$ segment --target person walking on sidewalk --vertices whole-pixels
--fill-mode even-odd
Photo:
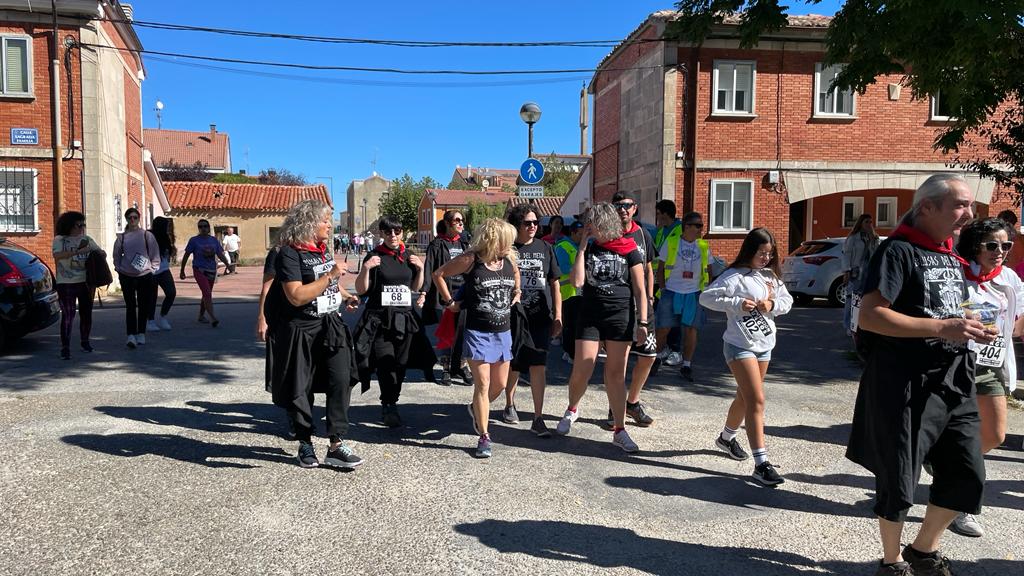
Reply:
[[[427,325],[439,324],[443,309],[440,298],[440,287],[434,280],[434,273],[447,263],[470,249],[470,245],[464,236],[464,218],[461,212],[456,210],[448,210],[443,217],[444,226],[442,233],[439,225],[439,233],[428,245],[425,256],[425,278],[422,290],[425,294],[420,295],[416,305],[422,309],[422,320]],[[461,366],[451,367],[450,351],[438,350],[443,373],[439,382],[443,385],[452,385],[452,375],[461,375],[464,383],[469,386],[472,379],[466,374],[462,374]],[[464,283],[463,279],[459,274],[444,279],[448,293],[453,295],[458,293]]]
[[[118,274],[126,309],[127,346],[133,349],[138,345],[146,345],[146,327],[152,298],[154,294],[153,284],[154,280],[153,274],[160,266],[159,246],[154,236],[140,225],[140,212],[134,208],[129,208],[124,215],[126,222],[125,231],[117,235],[113,249],[115,269]]]
[[[463,355],[472,370],[474,387],[473,401],[468,407],[474,423],[474,429],[479,435],[475,456],[479,458],[489,458],[492,454],[492,445],[488,430],[490,403],[499,396],[507,381],[512,351],[511,320],[512,308],[520,299],[520,279],[514,246],[517,231],[508,223],[496,218],[488,218],[476,229],[470,250],[452,259],[433,273],[433,279],[442,305],[455,313],[466,310]],[[464,279],[464,288],[461,301],[456,301],[444,279],[461,275]]]
[[[217,275],[217,263],[218,259],[228,267],[229,263],[221,244],[210,232],[210,224],[208,220],[202,219],[197,222],[198,234],[190,238],[186,246],[184,256],[181,261],[179,277],[183,280],[186,278],[185,269],[190,257],[194,256],[193,269],[193,277],[201,292],[201,299],[197,321],[201,323],[211,322],[212,326],[216,328],[220,323],[215,315],[213,307],[212,294]]]
[[[865,272],[873,254],[877,250],[879,243],[879,237],[873,226],[873,217],[869,214],[865,213],[858,218],[853,228],[844,243],[842,258],[842,265],[847,294],[844,305],[844,328],[852,336],[856,328],[853,322],[854,307],[859,305],[859,301],[862,296],[862,286]]]
[[[79,315],[80,346],[84,352],[93,352],[90,340],[94,288],[87,285],[86,262],[92,252],[101,250],[94,240],[85,234],[86,218],[81,212],[69,211],[59,216],[55,229],[56,234],[52,244],[52,251],[56,267],[56,285],[61,312],[60,341],[60,358],[71,359],[70,342],[76,311]]]
[[[297,458],[300,467],[313,468],[320,465],[312,440],[315,424],[311,400],[315,382],[324,386],[327,396],[327,428],[331,443],[322,465],[342,469],[352,469],[364,463],[344,441],[349,429],[348,412],[354,379],[353,342],[339,309],[343,304],[353,311],[358,305],[358,299],[342,288],[338,280],[342,274],[342,268],[334,259],[329,244],[332,227],[332,208],[320,200],[303,200],[289,210],[279,232],[279,250],[275,264],[275,279],[270,288],[266,306],[271,316],[269,326],[274,335],[269,339],[273,344],[271,386],[274,403],[288,411],[299,443]]]
[[[514,358],[505,389],[506,405],[502,413],[502,421],[511,424],[518,424],[519,418],[515,407],[514,396],[521,370],[528,370],[534,410],[531,431],[539,437],[549,437],[550,433],[543,419],[544,396],[546,385],[546,366],[547,354],[552,338],[559,335],[562,329],[562,308],[559,278],[561,273],[555,260],[551,244],[544,240],[536,237],[540,217],[534,205],[522,204],[512,208],[507,217],[508,222],[517,230],[517,236],[514,244],[520,274],[521,300],[526,313],[534,349],[543,352],[543,356]]]
[[[778,248],[773,235],[767,228],[755,228],[744,238],[737,256],[724,273],[701,293],[699,301],[705,308],[726,313],[726,327],[723,337],[723,352],[725,360],[737,383],[737,391],[729,408],[724,429],[715,440],[715,445],[736,460],[745,460],[750,457],[738,444],[736,436],[741,425],[745,423],[747,436],[755,464],[753,478],[763,486],[774,486],[784,482],[768,459],[764,433],[765,392],[764,381],[776,340],[775,318],[790,312],[793,300],[780,277]]]
[[[168,315],[176,297],[176,289],[173,275],[169,268],[172,261],[177,257],[173,224],[173,218],[155,217],[151,226],[151,231],[158,244],[160,256],[160,265],[154,275],[147,326],[147,331],[171,330],[171,325],[167,319]],[[162,290],[164,294],[164,299],[160,307],[161,311],[159,318],[156,318],[157,288]]]
[[[662,199],[655,204],[655,222],[657,229],[654,237],[655,249],[659,255],[659,264],[663,261],[660,256],[665,244],[671,241],[673,245],[677,245],[683,231],[682,221],[676,217],[677,213],[676,205],[672,200]],[[658,357],[666,366],[679,366],[682,362],[682,339],[680,326],[676,325],[669,328],[666,336],[662,337],[657,335],[659,348]],[[657,305],[661,297],[660,291],[664,288],[665,280],[665,275],[659,273],[656,277],[655,308],[657,313]]]
[[[656,319],[658,344],[660,350],[665,350],[670,329],[681,328],[683,333],[683,346],[681,376],[690,383],[694,381],[691,363],[696,349],[699,330],[704,326],[706,314],[699,301],[701,293],[708,284],[710,276],[710,250],[708,241],[702,238],[703,218],[698,212],[689,212],[682,219],[682,236],[669,236],[660,253],[658,278],[663,280],[664,286],[658,303]]]
[[[227,254],[229,262],[226,266],[225,275],[235,273],[240,251],[240,238],[232,227],[227,227],[222,241],[224,250]]]
[[[912,207],[891,236],[879,246],[866,271],[858,327],[858,345],[865,358],[846,457],[875,474],[875,514],[878,518],[883,555],[876,575],[951,574],[948,561],[938,551],[943,532],[960,513],[978,514],[981,505],[985,475],[978,404],[975,393],[975,355],[969,352],[968,341],[984,345],[994,343],[998,332],[975,317],[965,317],[963,304],[969,295],[962,268],[963,259],[953,251],[952,237],[972,218],[973,191],[961,175],[940,173],[927,178],[914,193]],[[900,551],[905,516],[915,501],[915,490],[926,458],[934,471],[926,513],[916,538]]]
[[[413,308],[414,295],[418,295],[423,282],[423,261],[416,255],[408,252],[403,241],[403,227],[399,218],[385,214],[379,221],[379,230],[385,243],[368,253],[355,282],[355,291],[366,300],[364,311],[355,329],[355,358],[364,392],[369,389],[370,377],[376,373],[380,389],[380,400],[382,407],[382,422],[389,428],[402,427],[402,422],[397,407],[407,367],[411,364],[410,356],[417,334],[421,334],[421,323]],[[421,359],[420,364],[427,364],[431,370],[436,359],[431,350],[428,361]],[[424,348],[430,349],[423,334]]]
[[[971,346],[976,351],[975,382],[981,429],[981,449],[983,454],[1001,445],[1006,437],[1007,397],[1016,388],[1017,368],[1012,339],[1024,333],[1024,284],[1013,270],[1003,266],[1004,259],[1013,248],[1012,227],[998,217],[973,221],[962,229],[957,245],[957,251],[967,262],[964,268],[969,295],[969,308],[980,315],[983,323],[996,326],[999,331],[996,341],[989,345]],[[984,529],[976,515],[960,512],[950,525],[951,530],[964,536],[979,537],[984,536]]]
[[[579,405],[585,393],[596,363],[599,346],[603,343],[606,350],[604,369],[604,383],[613,419],[613,444],[628,452],[638,452],[639,448],[625,429],[626,403],[625,375],[630,346],[634,339],[645,342],[650,327],[645,279],[645,262],[633,239],[623,237],[623,225],[616,208],[606,202],[589,207],[583,215],[584,229],[577,257],[570,276],[573,285],[582,290],[580,310],[577,320],[574,361],[570,377],[568,406],[556,429],[557,434],[567,435],[579,416]]]

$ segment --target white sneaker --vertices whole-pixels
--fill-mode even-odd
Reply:
[[[682,356],[678,352],[672,351],[667,357],[664,361],[665,365],[670,366],[677,366],[683,362]]]
[[[579,408],[575,412],[568,410],[566,410],[562,418],[557,425],[556,432],[561,435],[568,435],[572,424],[579,419]]]
[[[138,345],[145,345],[146,343],[146,339],[145,334],[139,334],[135,335],[135,340]]]
[[[658,352],[657,354],[657,358],[663,361],[667,358],[672,351],[668,348],[664,348],[664,349]]]
[[[617,431],[613,436],[613,444],[621,448],[628,453],[634,453],[639,451],[639,447],[630,437],[625,429]]]
[[[158,325],[154,320],[148,320],[146,328],[148,333],[149,332],[157,332],[161,329]]]
[[[136,336],[134,335],[129,335],[127,338],[127,344],[126,342],[127,347],[132,349],[136,348],[137,343]]]
[[[160,316],[156,322],[157,324],[162,330],[169,331],[173,328],[165,316]]]
[[[982,537],[984,534],[984,528],[973,514],[960,513],[949,526],[950,530],[958,534],[969,537]]]
[[[565,362],[569,364],[573,364],[573,359],[569,356],[567,352],[563,352],[562,359]]]

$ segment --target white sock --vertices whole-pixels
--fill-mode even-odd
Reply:
[[[721,436],[724,441],[729,442],[733,440],[737,435],[737,430],[732,429],[727,426],[726,425],[721,433]]]
[[[752,455],[754,459],[755,467],[767,461],[767,448],[758,448],[752,450]]]
[[[690,366],[690,361],[688,360],[683,360],[683,368],[689,368]]]

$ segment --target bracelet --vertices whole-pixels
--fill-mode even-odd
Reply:
[[[454,299],[453,298],[449,298],[449,299],[441,303],[443,307],[448,307],[452,305],[454,303]]]
[[[643,320],[645,321],[639,321],[638,324],[639,326],[647,328],[651,326],[651,324],[649,321]]]

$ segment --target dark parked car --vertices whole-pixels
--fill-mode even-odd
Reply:
[[[35,254],[5,238],[0,238],[0,350],[14,340],[26,334],[46,328],[59,320],[60,312],[54,277],[50,269]]]

